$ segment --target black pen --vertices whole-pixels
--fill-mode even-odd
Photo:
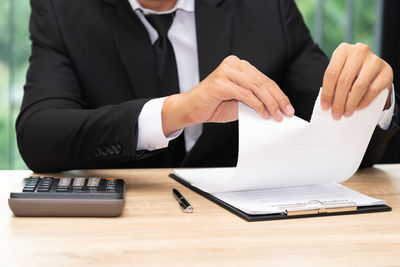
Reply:
[[[190,204],[184,197],[177,189],[173,188],[172,193],[174,197],[178,202],[181,209],[184,213],[191,213],[193,212],[193,208]]]

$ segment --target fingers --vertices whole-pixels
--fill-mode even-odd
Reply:
[[[275,120],[279,121],[283,119],[283,115],[279,108],[279,104],[271,95],[267,90],[263,90],[260,92],[258,85],[254,85],[254,81],[251,76],[245,74],[241,72],[233,69],[229,76],[232,77],[233,84],[235,84],[249,92],[261,102],[269,115],[270,113]],[[242,99],[237,99],[240,100]]]
[[[332,105],[332,116],[335,120],[339,120],[343,115],[345,107],[349,93],[363,62],[363,54],[362,56],[363,51],[357,51],[349,55],[343,68],[338,78],[333,100]]]
[[[283,114],[284,114],[290,117],[294,115],[294,110],[290,103],[289,99],[287,97],[280,89],[277,84],[259,71],[256,68],[246,61],[240,60],[236,57],[231,59],[227,62],[229,67],[225,67],[228,78],[234,83],[243,88],[249,91],[265,106],[267,111],[275,120],[279,121],[283,119]]]
[[[270,116],[269,112],[268,112],[264,103],[257,98],[252,91],[242,86],[241,83],[232,82],[229,78],[228,80],[221,80],[218,88],[222,97],[221,101],[227,101],[225,100],[235,99],[240,101],[251,107],[258,112],[261,116],[265,118],[269,118]],[[236,79],[241,81],[249,79],[249,78],[240,73],[233,69],[226,69],[226,76],[232,76],[236,77]]]
[[[332,58],[325,72],[323,79],[323,85],[321,95],[321,108],[326,111],[330,109],[332,104],[333,100],[338,79],[341,72],[346,62],[347,55],[346,44],[342,44],[332,53]]]
[[[359,43],[354,45],[346,44],[341,44],[332,55],[332,59],[325,73],[323,81],[323,87],[321,95],[321,106],[323,110],[327,110],[332,107],[332,117],[338,121],[344,115],[347,117],[352,115],[356,109],[365,107],[378,95],[380,91],[389,86],[393,80],[392,71],[389,65],[381,59],[372,53],[368,45]]]
[[[361,100],[367,92],[369,88],[372,81],[376,78],[379,73],[381,69],[379,58],[372,56],[365,62],[361,68],[360,72],[353,85],[351,89],[350,95],[348,98],[346,103],[344,117],[348,117],[352,115],[359,105]]]
[[[392,68],[385,68],[381,70],[381,71],[369,86],[367,93],[363,96],[357,109],[358,110],[362,109],[368,106],[383,89],[390,89],[391,82],[387,82],[393,80],[393,73],[391,69]]]
[[[273,116],[275,115],[274,119],[283,117],[283,114],[290,117],[294,115],[294,109],[291,104],[289,99],[282,91],[277,84],[262,73],[249,63],[246,61],[242,60],[242,67],[244,68],[244,72],[252,78],[254,92],[258,98],[259,98],[265,103],[267,103],[267,107]]]
[[[263,117],[267,119],[271,116],[270,115],[266,109],[264,103],[259,100],[253,93],[253,92],[247,89],[241,87],[235,84],[229,84],[226,89],[230,92],[230,96],[244,103],[249,106],[255,110]]]

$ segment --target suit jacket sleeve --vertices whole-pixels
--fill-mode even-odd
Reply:
[[[399,97],[396,93],[396,100],[393,117],[390,125],[388,129],[384,130],[377,126],[371,139],[366,152],[363,160],[360,167],[370,167],[377,163],[379,163],[382,157],[386,150],[388,144],[392,137],[399,131],[400,127],[400,120],[399,116],[400,114],[398,105]]]
[[[81,168],[103,168],[118,162],[130,161],[141,156],[136,153],[137,131],[137,120],[143,106],[149,99],[140,99],[94,109],[87,109],[86,104],[81,92],[79,81],[79,74],[75,73],[73,64],[70,60],[57,27],[57,22],[49,0],[31,0],[32,11],[30,22],[30,36],[32,43],[32,48],[23,101],[20,113],[16,123],[18,146],[21,154],[28,167],[35,171],[54,171]]]
[[[309,121],[311,117],[313,107],[320,88],[322,85],[322,81],[325,70],[329,62],[327,58],[318,46],[313,41],[308,29],[305,24],[300,13],[293,0],[279,1],[280,11],[282,18],[283,29],[286,37],[286,44],[288,48],[288,58],[289,64],[284,77],[281,82],[281,86],[288,94],[293,105],[296,110],[296,115]],[[367,167],[379,162],[385,150],[387,144],[390,139],[399,129],[399,109],[396,103],[393,119],[388,130],[383,130],[378,127],[376,127],[360,167]],[[398,101],[398,96],[395,101]]]

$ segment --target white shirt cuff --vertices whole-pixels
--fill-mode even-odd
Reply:
[[[380,118],[378,122],[378,125],[381,129],[386,130],[388,129],[390,125],[394,114],[395,98],[394,86],[392,83],[392,87],[391,100],[390,98],[391,105],[389,109],[383,111]]]
[[[163,104],[166,98],[167,97],[163,97],[150,100],[144,105],[139,115],[138,120],[138,133],[137,150],[148,150],[150,151],[163,148],[168,147],[169,141],[176,138],[182,133],[183,129],[174,132],[166,138],[162,129],[162,118],[161,113]]]

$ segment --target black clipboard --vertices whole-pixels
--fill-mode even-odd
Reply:
[[[393,209],[387,205],[381,205],[367,206],[357,207],[356,210],[349,211],[333,212],[328,213],[308,214],[293,215],[289,215],[285,213],[263,214],[252,215],[244,212],[232,206],[210,194],[197,188],[181,178],[174,174],[169,174],[170,177],[176,181],[220,206],[225,209],[245,220],[249,222],[256,221],[273,220],[288,219],[301,218],[312,217],[329,216],[340,215],[357,214],[377,212],[385,212],[390,211]]]

